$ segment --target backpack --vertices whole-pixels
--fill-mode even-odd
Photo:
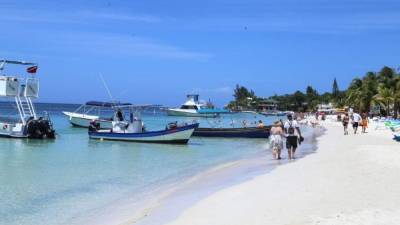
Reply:
[[[294,129],[292,122],[293,123],[292,121],[288,121],[289,126],[288,130],[288,134],[290,135],[294,135],[295,131],[295,127]]]

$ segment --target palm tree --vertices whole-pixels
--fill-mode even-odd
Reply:
[[[363,93],[362,88],[362,80],[358,78],[355,78],[351,83],[346,94],[346,103],[350,106],[352,106],[358,109],[359,110],[361,110],[362,106],[362,101],[361,101]]]
[[[394,96],[394,117],[396,118],[398,117],[398,113],[400,109],[400,75],[398,74],[394,79]]]
[[[395,100],[394,96],[394,92],[392,88],[388,88],[383,85],[380,85],[378,88],[378,94],[375,95],[372,100],[377,103],[381,105],[386,108],[387,117],[388,116],[390,115],[390,106],[394,101]]]

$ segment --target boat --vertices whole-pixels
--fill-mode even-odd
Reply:
[[[276,110],[272,110],[270,111],[264,111],[260,112],[261,115],[268,116],[285,116],[288,114],[285,112]]]
[[[394,135],[394,140],[399,141],[400,143],[400,132],[392,134]]]
[[[150,131],[146,130],[143,123],[141,119],[136,118],[131,121],[127,123],[125,122],[120,122],[112,121],[113,127],[112,129],[99,129],[97,122],[93,122],[89,129],[88,135],[92,139],[123,141],[150,143],[180,144],[187,144],[194,131],[199,125],[199,123],[187,124],[180,125],[176,122],[168,124],[168,125],[164,130]]]
[[[112,121],[118,121],[116,115],[107,117],[102,116],[106,111],[113,112],[117,109],[120,109],[132,106],[130,103],[110,102],[93,101],[89,101],[83,104],[73,112],[64,111],[63,114],[67,116],[69,121],[72,125],[76,127],[87,128],[89,127],[91,122],[95,120],[99,123],[101,128],[112,129]]]
[[[3,71],[6,65],[15,65],[27,67],[26,69],[27,75],[22,77],[2,75],[0,77],[0,98],[3,98],[15,106],[18,112],[14,115],[6,117],[0,117],[0,137],[14,138],[49,139],[55,139],[55,131],[53,128],[53,124],[49,116],[45,111],[43,115],[37,115],[33,100],[34,99],[38,98],[39,90],[39,81],[36,75],[38,68],[38,64],[36,63],[22,61],[6,60],[0,60],[0,71]]]
[[[185,103],[180,106],[182,107],[178,108],[168,108],[166,111],[168,116],[175,116],[196,117],[216,117],[222,114],[230,113],[230,111],[223,109],[217,109],[210,103],[199,102],[199,95],[197,94],[189,94]]]
[[[233,138],[268,138],[270,134],[270,127],[259,128],[257,127],[249,127],[245,128],[196,128],[193,134],[193,136],[200,137],[212,137]]]

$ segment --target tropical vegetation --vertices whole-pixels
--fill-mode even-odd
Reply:
[[[326,92],[321,94],[311,86],[306,87],[304,92],[299,90],[291,94],[280,95],[276,95],[265,98],[257,97],[253,90],[250,90],[243,86],[237,85],[234,91],[234,100],[229,103],[227,107],[231,109],[243,110],[247,109],[252,110],[256,110],[259,103],[268,100],[278,102],[278,109],[285,111],[315,111],[319,104],[324,104],[331,103],[338,108],[350,107],[359,112],[367,112],[385,115],[393,115],[397,118],[400,108],[400,74],[394,69],[386,66],[377,72],[367,72],[364,76],[353,79],[346,90],[340,90],[336,79],[334,79],[331,92]]]

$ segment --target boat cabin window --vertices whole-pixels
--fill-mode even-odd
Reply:
[[[191,109],[198,110],[197,106],[193,105],[184,105],[180,107],[182,108],[180,109]]]

